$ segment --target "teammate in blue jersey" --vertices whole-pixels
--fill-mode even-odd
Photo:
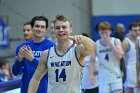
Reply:
[[[33,39],[23,43],[18,46],[16,50],[16,59],[14,65],[13,63],[12,71],[14,75],[17,75],[22,72],[23,73],[21,87],[21,93],[27,93],[29,83],[35,71],[37,66],[38,66],[38,61],[43,51],[55,45],[54,43],[46,38],[45,37],[45,32],[47,31],[48,23],[48,19],[46,17],[42,16],[36,16],[32,18],[31,23],[33,34]],[[48,82],[47,77],[47,73],[42,79],[40,83],[39,88],[38,87],[37,93],[47,93],[47,84]]]
[[[40,82],[40,81],[44,74],[48,71],[48,93],[81,93],[81,75],[82,69],[81,65],[85,64],[84,63],[84,58],[89,55],[93,53],[95,49],[95,42],[91,40],[91,39],[87,37],[82,35],[78,35],[70,36],[70,34],[72,31],[72,26],[70,21],[68,17],[63,15],[57,15],[55,21],[55,32],[58,42],[58,43],[56,46],[52,47],[49,49],[44,51],[41,56],[39,64],[35,73],[29,85],[28,93],[36,93],[36,91]]]
[[[23,31],[24,39],[27,41],[32,39],[33,37],[33,33],[31,25],[31,22],[25,22],[23,26]]]

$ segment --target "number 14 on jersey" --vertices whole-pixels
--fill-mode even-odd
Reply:
[[[56,78],[56,82],[59,82],[59,78],[60,80],[62,77],[63,81],[66,81],[66,76],[65,69],[63,69],[60,73],[59,75],[59,71],[61,70],[57,69],[55,70]]]

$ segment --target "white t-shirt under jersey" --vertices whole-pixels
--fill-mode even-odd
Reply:
[[[102,84],[112,83],[118,80],[122,79],[122,77],[120,67],[120,63],[119,58],[118,60],[115,54],[114,54],[110,46],[108,45],[105,46],[101,44],[100,40],[99,39],[96,43],[97,47],[96,46],[97,50],[96,48],[96,54],[98,58],[99,66],[99,70],[98,74],[99,82],[97,83]],[[115,38],[114,39],[112,36],[111,41],[115,46]]]
[[[48,54],[47,65],[48,65],[48,93],[81,93],[81,73],[82,67],[78,61],[77,59],[76,50],[75,46],[71,46],[63,55],[60,55],[57,51],[55,46],[53,47],[51,47]]]

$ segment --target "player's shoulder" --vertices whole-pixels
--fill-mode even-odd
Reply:
[[[129,42],[129,38],[127,37],[126,36],[122,42],[122,44],[128,44]]]
[[[124,49],[129,49],[130,47],[130,45],[129,38],[125,38],[122,43],[123,50]]]
[[[42,53],[42,57],[46,58],[48,55],[50,49],[46,49],[48,50],[44,50]]]
[[[115,43],[116,44],[121,43],[121,40],[119,38],[111,37],[112,39]]]
[[[51,47],[56,45],[54,42],[46,38],[42,41],[42,45],[43,44],[46,46]]]
[[[100,42],[101,39],[97,39],[99,40],[96,40],[95,44],[96,42],[96,45],[101,43]]]

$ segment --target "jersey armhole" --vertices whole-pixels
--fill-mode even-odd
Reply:
[[[115,47],[117,45],[116,41],[117,43],[117,38],[114,38],[114,43]]]
[[[76,48],[76,46],[74,50],[75,52],[75,56],[79,65],[82,67],[84,67],[84,65],[82,65],[79,61],[77,55]]]
[[[49,56],[50,52],[50,47],[48,50],[48,53],[46,61],[48,63]]]
[[[131,46],[129,40],[129,39],[126,38],[125,40],[126,40],[129,46],[129,49],[126,51],[129,52],[131,48]]]

